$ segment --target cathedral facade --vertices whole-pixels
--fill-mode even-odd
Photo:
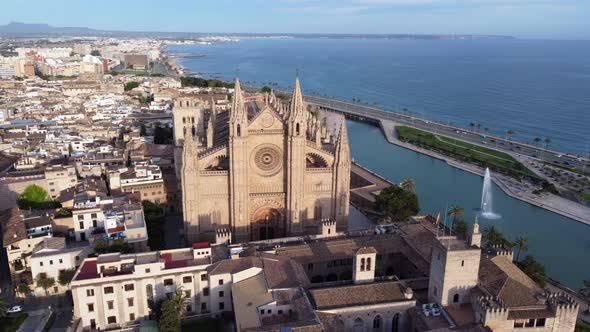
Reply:
[[[284,103],[273,94],[242,94],[239,80],[236,80],[231,111],[218,112],[214,110],[203,116],[196,117],[201,123],[195,126],[195,130],[182,130],[183,141],[177,142],[177,146],[182,145],[182,166],[180,170],[183,201],[183,209],[186,241],[193,242],[212,239],[210,235],[231,234],[231,241],[242,242],[316,233],[322,223],[336,223],[338,230],[345,230],[348,222],[351,160],[345,121],[341,121],[340,132],[331,136],[317,115],[308,110],[303,100],[300,84],[297,78],[290,103]],[[175,112],[175,123],[182,123]]]

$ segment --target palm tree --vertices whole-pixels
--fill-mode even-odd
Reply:
[[[588,307],[586,311],[588,313],[590,313],[590,279],[587,279],[582,281],[582,285],[578,293],[587,300]]]
[[[516,133],[511,129],[510,129],[506,131],[507,137],[508,135],[508,140],[510,141],[512,140],[512,136]]]
[[[537,137],[535,137],[534,140],[536,146],[538,147],[541,141],[541,138]]]
[[[463,214],[464,210],[462,207],[456,204],[454,204],[450,206],[447,214],[453,218],[453,223],[455,223],[457,218],[458,217]]]
[[[481,127],[481,125],[478,121],[475,125],[476,128],[478,132],[479,132],[479,131]]]
[[[549,145],[552,141],[550,137],[545,137],[544,140],[545,146],[545,150],[547,150]]]
[[[405,179],[400,183],[400,187],[404,189],[415,193],[416,191],[416,184],[414,180],[410,179]]]
[[[185,308],[185,306],[188,300],[186,295],[185,292],[184,293],[180,287],[175,293],[171,300],[172,300],[176,309],[177,319],[180,321],[181,318]]]
[[[494,225],[490,225],[484,229],[483,236],[484,239],[486,243],[486,246],[505,246],[511,244],[505,238],[502,232]]]
[[[514,243],[514,246],[518,248],[516,259],[517,263],[519,261],[519,257],[521,252],[526,252],[528,249],[528,240],[524,237],[521,236],[517,238]]]

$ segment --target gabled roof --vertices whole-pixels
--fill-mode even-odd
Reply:
[[[3,247],[6,247],[23,239],[27,238],[26,229],[24,219],[20,213],[19,208],[12,208],[0,212],[0,218],[1,228],[3,236]]]
[[[404,295],[404,290],[401,284],[396,281],[388,281],[386,282],[377,282],[359,285],[348,285],[339,287],[335,287],[316,289],[311,289],[310,292],[313,299],[318,310],[324,310],[356,306],[398,302],[407,300]]]
[[[482,258],[480,266],[479,275],[480,287],[495,297],[497,297],[501,300],[509,307],[526,306],[539,304],[538,296],[544,291],[531,279],[505,256],[496,256],[492,258]]]

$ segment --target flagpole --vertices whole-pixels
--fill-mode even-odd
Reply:
[[[445,236],[446,228],[446,222],[448,210],[448,200],[446,203],[445,211],[445,215],[443,227],[443,237]]]

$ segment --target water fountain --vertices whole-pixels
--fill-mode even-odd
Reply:
[[[493,212],[492,184],[491,174],[489,168],[486,168],[483,185],[482,192],[482,196],[480,214],[483,218],[490,219],[499,219],[501,216],[498,214]]]

